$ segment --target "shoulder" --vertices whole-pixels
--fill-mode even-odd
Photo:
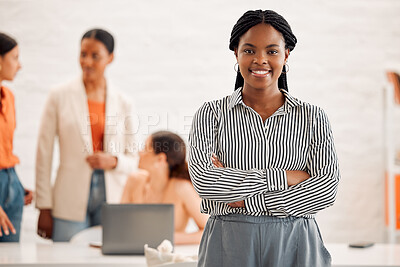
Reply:
[[[111,82],[107,82],[107,86],[108,86],[107,90],[107,94],[109,94],[118,104],[123,110],[131,110],[133,105],[133,102],[130,97],[119,89],[116,85]]]
[[[302,102],[302,105],[298,107],[303,111],[313,115],[313,116],[317,116],[319,113],[324,112],[322,108],[314,104],[313,104],[306,102]]]
[[[49,93],[50,97],[62,96],[67,95],[71,95],[81,90],[84,90],[84,86],[81,77],[79,77],[63,83],[56,85],[50,89]]]
[[[2,87],[1,85],[1,90],[2,90],[1,94],[7,98],[10,98],[13,102],[14,100],[14,95],[12,91],[7,87],[3,85]]]
[[[314,104],[309,103],[301,100],[285,92],[286,98],[287,103],[288,107],[293,109],[300,113],[305,113],[309,115],[310,117],[314,118],[318,117],[321,113],[325,114],[324,110],[320,107]]]
[[[314,104],[309,103],[298,99],[287,92],[287,91],[283,90],[282,91],[286,98],[286,109],[290,112],[294,118],[300,116],[307,119],[307,121],[313,125],[318,127],[319,124],[329,124],[328,118],[326,113],[324,109]]]
[[[186,197],[190,195],[194,192],[195,192],[192,184],[189,180],[185,179],[177,178],[171,178],[171,181],[173,189],[176,195],[180,196],[181,197]]]
[[[326,127],[330,128],[330,123],[327,115],[324,109],[319,106],[305,102],[301,102],[303,104],[297,107],[299,115],[305,118],[306,118],[310,125],[314,128]]]
[[[220,99],[214,100],[206,102],[198,109],[195,116],[204,115],[216,117],[220,114],[221,111],[225,109],[225,107],[229,106],[232,97],[230,95]]]

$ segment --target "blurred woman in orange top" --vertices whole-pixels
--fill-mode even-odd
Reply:
[[[12,38],[4,33],[0,33],[0,242],[19,242],[23,205],[31,203],[32,199],[32,191],[24,189],[19,180],[14,168],[19,162],[18,157],[13,154],[13,136],[16,125],[14,99],[13,93],[6,87],[2,85],[3,80],[12,81],[18,71],[21,67],[19,60],[19,49],[16,41]]]

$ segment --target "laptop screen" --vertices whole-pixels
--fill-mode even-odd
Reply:
[[[147,244],[151,247],[155,248],[165,239],[170,240],[173,245],[174,241],[173,239],[174,233],[174,206],[171,204],[104,204],[102,208],[102,223],[103,227],[102,246],[102,254],[144,254],[144,245]]]

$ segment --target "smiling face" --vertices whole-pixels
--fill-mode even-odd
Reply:
[[[285,43],[282,34],[270,25],[262,23],[251,28],[244,34],[240,38],[238,46],[235,50],[235,54],[240,68],[240,71],[244,79],[244,89],[278,89],[278,79],[281,74],[284,65],[289,55],[289,49],[285,49]]]
[[[21,65],[19,61],[19,50],[18,46],[15,46],[14,48],[2,56],[0,56],[0,64],[1,68],[0,73],[0,81],[5,80],[12,81],[14,78],[16,74],[21,67]]]
[[[83,81],[92,81],[102,79],[104,76],[104,72],[107,65],[112,62],[113,58],[113,53],[110,54],[107,49],[103,43],[93,38],[84,38],[81,43],[81,47],[80,62],[83,74]]]

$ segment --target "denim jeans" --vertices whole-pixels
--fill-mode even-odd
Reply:
[[[11,230],[8,236],[3,233],[3,237],[0,237],[0,242],[19,242],[20,236],[21,225],[22,215],[24,203],[24,189],[19,180],[14,168],[9,168],[5,169],[0,169],[0,205],[3,209],[7,215],[16,230],[16,234],[12,234]]]
[[[103,170],[97,170],[99,169],[93,171],[91,179],[90,193],[89,195],[87,211],[85,220],[81,222],[77,221],[66,220],[54,217],[53,218],[53,229],[52,238],[54,242],[68,242],[72,236],[81,231],[87,228],[101,224],[101,211],[102,205],[106,200],[104,172]]]

